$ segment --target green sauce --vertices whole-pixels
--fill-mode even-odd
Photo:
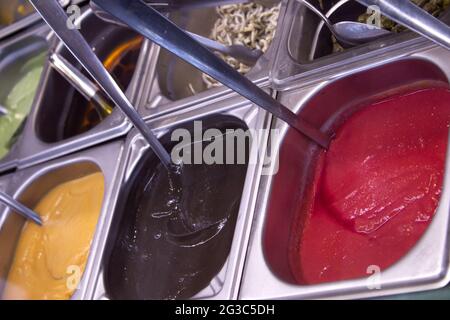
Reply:
[[[8,111],[7,115],[0,116],[0,158],[3,158],[9,151],[16,139],[15,138],[20,132],[23,123],[30,111],[39,82],[46,56],[46,51],[29,60],[21,69],[19,73],[24,74],[13,87],[2,104]]]

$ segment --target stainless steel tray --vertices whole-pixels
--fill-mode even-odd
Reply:
[[[274,214],[268,212],[269,202],[276,207],[284,201],[288,203],[300,200],[285,198],[271,199],[271,195],[277,176],[266,176],[262,179],[258,197],[258,204],[255,214],[256,219],[248,251],[243,279],[239,297],[243,299],[267,299],[364,298],[433,289],[445,286],[450,280],[449,264],[450,242],[448,235],[450,200],[450,156],[447,156],[444,187],[437,212],[425,235],[407,255],[393,266],[382,272],[380,280],[381,290],[368,290],[368,279],[361,279],[314,285],[295,285],[282,272],[288,268],[282,252],[276,263],[265,251],[263,244],[267,223]],[[312,84],[304,86],[301,80],[289,83],[289,88],[279,93],[278,99],[294,111],[311,118],[317,125],[327,127],[326,121],[342,109],[354,103],[363,102],[369,98],[381,94],[385,94],[391,90],[416,83],[432,81],[444,81],[448,83],[450,78],[449,53],[426,42],[420,48],[416,46],[382,55],[373,61],[364,61],[343,71],[334,73],[333,77],[318,79]],[[295,155],[299,160],[298,168],[292,170],[288,173],[281,167],[278,175],[290,176],[284,187],[288,190],[297,189],[303,178],[294,179],[310,168],[307,154],[311,149],[311,144],[304,140],[299,140]],[[282,138],[270,146],[279,153],[287,132],[287,126],[278,121],[273,125],[282,132]],[[279,245],[280,253],[287,249],[281,245],[290,232],[284,229],[286,224],[279,226],[278,237],[271,242]],[[277,220],[289,219],[289,213],[280,211]],[[273,231],[278,225],[270,225]]]
[[[254,211],[256,193],[263,165],[262,158],[257,156],[258,151],[265,150],[267,134],[262,134],[259,141],[252,143],[249,162],[239,211],[231,249],[228,259],[222,269],[212,281],[210,285],[194,297],[194,299],[236,299],[238,291],[247,243]],[[224,99],[200,106],[191,110],[181,110],[168,115],[161,116],[147,122],[160,137],[175,127],[182,127],[184,123],[214,115],[219,119],[227,117],[232,117],[242,121],[251,129],[261,129],[269,127],[271,118],[267,113],[256,108],[245,100],[235,95],[234,97]],[[103,257],[115,208],[111,208],[110,213],[106,221],[97,245],[98,249],[95,260],[88,293],[86,297],[90,299],[108,299],[105,288],[104,279]],[[117,182],[115,187],[118,191],[128,180],[138,161],[142,158],[143,154],[148,148],[141,136],[133,131],[127,138],[125,155],[120,172],[117,176]]]
[[[103,172],[105,191],[103,204],[92,243],[90,253],[82,280],[71,299],[85,299],[86,291],[91,280],[90,279],[101,233],[113,207],[118,191],[116,187],[119,164],[123,153],[124,143],[119,141],[84,151],[39,165],[18,171],[12,174],[0,177],[0,189],[12,195],[31,208],[35,206],[38,200],[53,188],[62,183],[95,172]],[[5,280],[14,254],[15,247],[20,236],[20,232],[25,220],[18,215],[10,212],[4,206],[0,204],[0,245],[2,254],[0,258],[0,279]],[[4,288],[4,283],[0,283],[0,293]]]

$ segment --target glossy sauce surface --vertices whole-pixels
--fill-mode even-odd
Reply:
[[[328,151],[320,154],[312,187],[315,191],[308,201],[304,228],[293,232],[290,250],[291,268],[298,282],[310,284],[342,280],[367,276],[372,265],[383,270],[395,263],[413,247],[427,228],[436,210],[442,189],[444,167],[450,119],[450,91],[445,88],[427,88],[397,95],[361,108],[346,120],[339,130]]]

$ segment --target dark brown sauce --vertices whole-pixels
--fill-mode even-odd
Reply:
[[[123,204],[121,218],[115,221],[116,230],[115,239],[110,238],[109,243],[114,243],[107,263],[105,280],[108,297],[115,299],[183,299],[190,298],[207,286],[222,268],[229,254],[238,212],[247,169],[247,164],[235,165],[218,164],[210,165],[184,165],[180,179],[183,191],[176,190],[177,183],[171,184],[166,172],[162,165],[147,155],[141,161],[140,166],[135,172],[133,181]]]

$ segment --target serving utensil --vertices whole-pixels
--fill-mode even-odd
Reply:
[[[164,12],[172,11],[177,10],[183,10],[181,9],[188,10],[193,9],[201,7],[213,7],[230,4],[242,3],[249,2],[249,0],[166,0],[162,1],[156,0],[143,0],[144,3],[153,7],[159,11]]]
[[[94,0],[97,5],[144,36],[210,76],[285,122],[322,147],[327,148],[332,138],[319,130],[284,106],[267,93],[234,69],[212,52],[200,44],[153,8],[140,1],[118,0]]]
[[[185,31],[190,35],[197,41],[209,49],[235,58],[249,66],[255,65],[257,61],[263,54],[261,50],[249,48],[243,45],[225,45],[219,42],[213,40],[191,32]],[[128,25],[122,22],[107,12],[91,1],[90,6],[93,11],[95,15],[104,21],[123,27],[129,27]]]
[[[98,58],[93,52],[89,45],[78,30],[68,28],[66,23],[68,18],[65,12],[56,0],[29,0],[35,8],[60,39],[79,62],[86,69],[113,101],[120,108],[133,124],[140,132],[167,170],[171,171],[171,159],[169,154],[162,145],[134,108],[120,88]]]
[[[3,192],[0,192],[0,202],[4,204],[9,207],[12,211],[19,214],[25,218],[32,221],[38,225],[40,226],[42,225],[42,221],[39,215],[32,210],[30,209],[7,194]]]
[[[380,9],[381,13],[398,23],[434,42],[448,50],[450,50],[450,27],[424,10],[414,4],[408,0],[356,0],[360,3],[366,6],[376,6]]]
[[[210,51],[199,44],[190,36],[179,29],[155,10],[140,1],[109,1],[99,2],[103,9],[113,3],[113,16],[124,14],[133,21],[131,27],[136,27],[136,21],[140,25],[144,17],[147,21],[151,21],[150,26],[154,26],[156,33],[152,33],[150,29],[143,28],[147,37],[149,31],[152,36],[150,38],[158,43],[166,43],[165,48],[183,57],[191,57],[194,65],[199,65],[209,74],[227,83],[231,87],[259,105],[263,105],[267,109],[286,121],[322,146],[327,148],[330,138],[306,122],[299,118],[292,112],[280,104],[268,94],[260,89],[249,80],[241,75]],[[29,0],[65,45],[112,99],[125,113],[144,137],[167,170],[169,175],[169,181],[174,181],[174,195],[182,207],[181,197],[186,178],[183,174],[182,167],[173,167],[168,153],[146,125],[101,63],[78,30],[66,28],[67,16],[55,0]],[[185,216],[183,208],[178,208],[181,225],[183,229],[181,236],[195,238],[197,242],[205,238],[199,234],[204,234],[207,238],[217,230],[217,223],[199,228],[189,225],[189,221]],[[206,64],[198,63],[203,61],[205,59]],[[129,11],[134,14],[128,16]]]
[[[0,105],[0,116],[3,116],[8,114],[8,109],[2,105]]]
[[[79,70],[63,57],[59,54],[55,52],[50,54],[49,61],[52,67],[70,83],[83,97],[89,101],[93,101],[97,112],[101,118],[104,118],[112,113],[113,109],[112,107],[95,83],[94,83]]]

